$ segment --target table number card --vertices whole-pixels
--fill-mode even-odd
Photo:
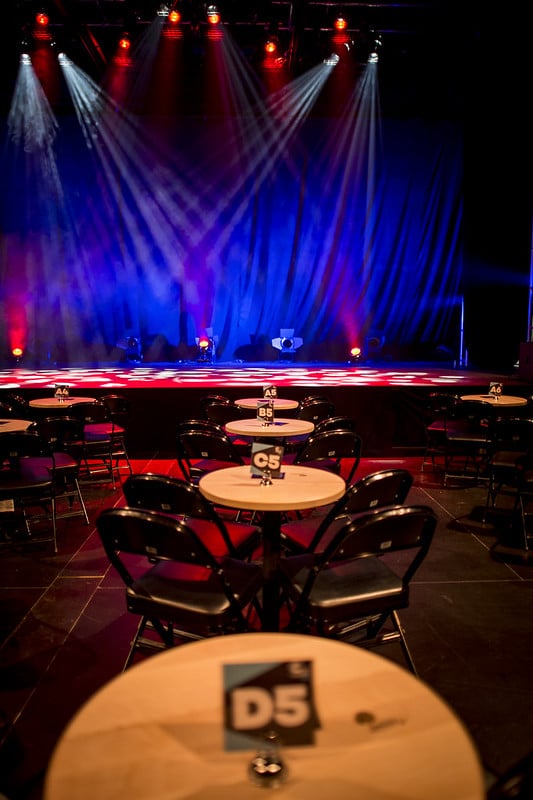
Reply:
[[[314,698],[312,661],[307,660],[258,663],[232,664],[223,664],[224,696],[224,745],[226,750],[246,750],[258,747],[264,742],[266,734],[272,732],[277,734],[282,748],[289,746],[314,745],[314,732],[320,726]]]
[[[490,382],[489,389],[489,394],[497,397],[501,395],[503,392],[503,384],[499,382]]]
[[[251,474],[255,477],[264,477],[266,473],[269,478],[282,478],[283,474],[281,471],[284,448],[279,445],[272,445],[267,443],[253,442],[251,453]]]
[[[270,425],[274,423],[274,407],[271,399],[266,399],[264,400],[259,400],[257,404],[257,418],[262,425]]]
[[[69,393],[70,385],[68,384],[55,384],[55,389],[54,396],[60,400],[68,397]]]
[[[263,398],[268,399],[273,399],[277,398],[277,387],[274,385],[267,385],[263,387]]]

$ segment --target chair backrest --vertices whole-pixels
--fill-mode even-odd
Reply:
[[[412,558],[394,559],[394,565],[387,561],[401,577],[405,586],[409,582],[427,554],[437,525],[437,516],[431,507],[403,505],[377,510],[361,517],[356,518],[340,528],[322,553],[316,554],[318,571],[328,564],[370,557],[382,558],[393,552],[412,550]]]
[[[219,468],[225,465],[244,465],[244,460],[238,450],[229,437],[223,432],[197,428],[183,429],[178,426],[176,437],[176,450],[178,463],[186,479],[193,482],[200,472],[207,471],[211,468]],[[200,468],[193,462],[201,462]]]
[[[0,417],[12,418],[17,417],[19,412],[17,412],[13,405],[6,402],[0,402]]]
[[[307,401],[302,403],[300,407],[296,412],[296,418],[313,422],[315,425],[321,421],[336,414],[336,409],[333,403],[326,398],[318,398],[316,399]]]
[[[70,411],[70,415],[82,420],[86,424],[95,424],[105,422],[111,422],[111,414],[107,406],[100,400],[97,400],[92,402],[82,402],[74,404]]]
[[[217,527],[225,543],[228,553],[234,554],[234,547],[224,522],[211,505],[204,497],[197,487],[188,482],[175,477],[150,473],[129,475],[123,483],[122,488],[127,505],[131,508],[139,508],[189,519],[198,519],[207,520]]]
[[[26,457],[36,457],[47,456],[51,453],[47,442],[41,437],[38,431],[32,428],[22,431],[12,431],[0,433],[0,464],[5,461],[9,462],[11,467],[15,467],[21,458]]]
[[[482,429],[489,435],[489,423],[494,419],[496,415],[495,411],[489,402],[473,400],[459,400],[454,408],[453,415],[453,419],[466,425],[473,431],[478,431]]]
[[[206,416],[205,413],[206,406],[214,402],[222,403],[226,404],[230,404],[231,402],[230,398],[226,396],[218,394],[209,394],[201,397],[199,401],[201,411],[204,417]]]
[[[210,420],[204,419],[190,418],[192,419],[181,420],[176,423],[176,434],[178,435],[189,430],[196,430],[213,432],[215,434],[226,435],[222,426],[217,423]]]
[[[331,508],[317,529],[309,547],[311,551],[321,547],[320,543],[333,522],[343,517],[349,519],[356,514],[363,514],[378,509],[404,504],[413,483],[413,475],[405,469],[391,469],[374,472],[368,475],[348,487],[345,493]]]
[[[335,429],[311,434],[297,453],[293,463],[298,464],[312,462],[322,462],[326,465],[332,463],[336,471],[340,471],[343,459],[352,459],[353,462],[345,479],[349,484],[355,474],[360,462],[362,450],[362,439],[356,432],[348,429]]]
[[[459,396],[455,394],[444,392],[432,392],[428,396],[426,405],[429,422],[439,419],[445,420],[453,418],[457,405],[461,402]]]
[[[526,454],[533,452],[533,420],[525,418],[505,417],[499,417],[491,422],[489,435],[492,454],[504,451]]]
[[[97,518],[96,524],[105,552],[123,580],[129,587],[135,582],[122,555],[131,554],[145,556],[149,561],[158,560],[170,560],[184,563],[201,565],[217,572],[218,568],[217,562],[193,530],[182,521],[156,512],[134,508],[124,507],[103,510]]]
[[[358,427],[356,422],[352,417],[340,415],[336,415],[324,419],[316,423],[313,433],[314,434],[327,430],[338,429],[346,429],[358,432]]]
[[[33,414],[34,410],[30,407],[29,402],[26,398],[20,395],[13,393],[8,393],[6,396],[6,400],[7,404],[13,408],[15,412],[19,413],[27,418],[29,414]],[[32,416],[29,417],[31,420]]]
[[[212,401],[204,406],[204,412],[208,421],[214,422],[223,427],[228,422],[243,418],[245,415],[242,409],[231,402]]]
[[[100,397],[100,401],[105,405],[109,412],[112,421],[116,424],[124,428],[129,420],[131,409],[131,404],[129,399],[123,395],[115,394],[108,394]]]
[[[209,575],[218,577],[219,590],[226,598],[236,619],[243,619],[243,614],[236,597],[231,588],[231,581],[224,569],[224,565],[213,556],[193,529],[182,521],[156,512],[127,507],[107,509],[100,513],[96,521],[96,526],[106,554],[126,586],[133,587],[135,580],[127,561],[127,555],[146,556],[148,568],[155,560],[173,561],[182,564],[194,565],[199,568],[190,579],[202,582],[202,575]]]
[[[37,430],[41,437],[48,442],[52,449],[56,451],[69,451],[74,447],[80,447],[83,441],[83,434],[84,424],[82,420],[71,416],[53,416],[39,419],[34,422],[32,427]]]

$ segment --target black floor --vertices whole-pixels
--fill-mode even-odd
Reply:
[[[409,500],[430,505],[438,512],[439,526],[429,555],[414,579],[410,607],[401,616],[420,677],[446,700],[470,732],[487,773],[487,785],[533,749],[533,566],[499,562],[491,557],[490,548],[507,523],[506,512],[493,514],[485,524],[480,519],[486,491],[485,486],[466,483],[443,487],[441,475],[428,468],[421,472],[421,458],[397,459],[363,459],[357,476],[391,465],[406,465],[416,477]],[[59,521],[59,552],[54,556],[50,543],[17,546],[4,541],[0,546],[0,790],[11,800],[36,800],[42,797],[42,786],[48,760],[61,731],[85,699],[122,669],[136,620],[125,611],[124,592],[117,578],[110,572],[93,524],[100,510],[121,502],[121,489],[86,487],[91,526],[87,527],[79,517]],[[178,474],[174,460],[135,460],[134,470]],[[395,645],[380,649],[383,656],[401,661]]]

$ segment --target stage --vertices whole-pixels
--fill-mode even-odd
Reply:
[[[309,394],[327,395],[335,406],[337,413],[351,416],[357,421],[363,440],[363,455],[370,457],[398,457],[421,454],[425,446],[425,427],[427,396],[432,391],[445,390],[459,395],[487,391],[491,381],[502,382],[505,392],[527,397],[533,395],[533,381],[522,380],[517,374],[490,373],[456,368],[447,364],[396,363],[388,362],[361,365],[264,362],[258,363],[228,363],[206,364],[190,362],[88,365],[65,368],[27,369],[23,367],[0,371],[0,400],[11,393],[30,399],[53,394],[55,383],[68,384],[72,393],[98,397],[104,394],[119,393],[126,395],[131,401],[131,419],[128,434],[128,444],[131,457],[172,457],[175,453],[175,427],[179,420],[199,416],[199,399],[206,394],[223,394],[231,398],[261,396],[263,385],[276,385],[280,395],[297,400]]]
[[[484,386],[495,380],[507,385],[529,385],[514,375],[506,375],[461,369],[445,364],[405,363],[330,364],[266,362],[252,364],[237,362],[207,364],[199,362],[166,362],[162,363],[119,364],[57,368],[29,369],[22,367],[0,370],[0,389],[52,389],[56,383],[67,383],[71,388],[112,390],[142,388],[203,388],[207,389],[238,388],[259,388],[268,384],[286,387],[325,388],[329,387],[396,386],[445,387],[460,391],[461,387]]]

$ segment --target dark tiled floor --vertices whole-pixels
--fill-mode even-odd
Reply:
[[[420,470],[420,459],[363,459],[357,476],[392,464],[408,466],[416,477],[409,500],[430,505],[438,512],[439,524],[431,550],[414,581],[410,608],[401,615],[420,677],[444,698],[468,728],[487,771],[487,785],[533,748],[533,651],[529,639],[533,625],[533,567],[499,562],[491,558],[490,548],[506,520],[505,514],[492,516],[485,525],[480,521],[485,495],[485,486],[468,484],[443,488],[439,474]],[[110,487],[86,488],[91,527],[85,526],[80,518],[59,521],[59,554],[53,555],[50,544],[16,547],[4,544],[0,550],[0,788],[11,800],[39,800],[42,795],[42,782],[50,754],[64,726],[86,698],[121,670],[136,620],[125,611],[123,589],[108,567],[93,524],[100,509],[121,502],[121,492]],[[134,471],[178,472],[173,461],[134,461]],[[402,660],[394,645],[380,650],[385,657]]]

